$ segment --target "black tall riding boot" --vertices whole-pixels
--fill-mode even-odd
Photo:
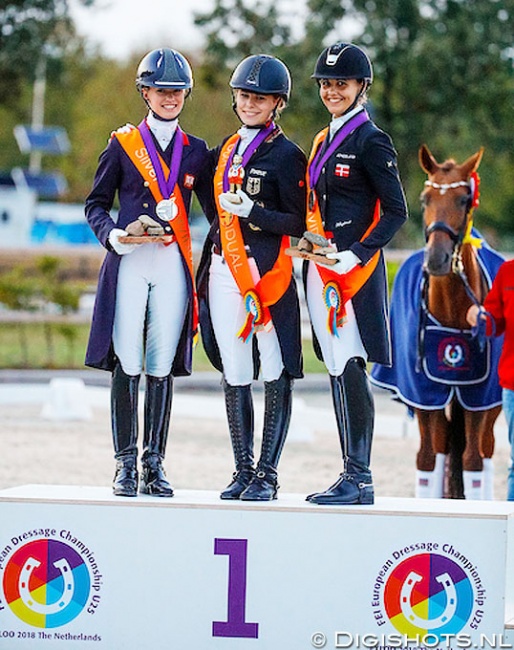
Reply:
[[[263,432],[261,454],[256,469],[256,474],[249,485],[240,496],[240,500],[263,501],[268,501],[276,498],[278,488],[277,479],[277,467],[288,430],[291,416],[292,404],[292,394],[293,380],[285,370],[277,380],[264,383],[265,391],[265,404]]]
[[[364,360],[359,357],[353,357],[348,362],[342,375],[337,378],[341,386],[341,390],[343,411],[342,426],[340,430],[341,444],[343,455],[344,470],[334,485],[324,492],[311,495],[308,499],[311,503],[324,504],[372,504],[374,500],[374,492],[371,472],[369,467],[374,423],[374,402],[366,372]]]
[[[116,463],[116,469],[113,484],[113,493],[117,496],[136,496],[138,483],[137,462],[138,416],[138,401],[139,375],[133,376],[125,374],[119,361],[112,374],[111,393],[111,422]]]
[[[251,385],[241,386],[231,386],[223,379],[223,384],[227,417],[234,457],[236,470],[229,485],[220,495],[220,499],[238,499],[243,491],[247,488],[255,473],[253,465],[254,417]]]
[[[173,497],[173,490],[166,477],[162,464],[165,455],[170,419],[173,389],[173,378],[171,374],[165,377],[146,376],[145,409],[145,425],[142,460],[142,469],[140,489],[140,493],[158,496]]]
[[[347,445],[345,427],[346,426],[344,409],[343,405],[342,384],[342,375],[340,376],[329,375],[331,392],[335,418],[338,431],[343,461],[346,466],[347,452]],[[307,496],[306,500],[310,501],[313,497],[317,497],[321,493],[312,493]]]

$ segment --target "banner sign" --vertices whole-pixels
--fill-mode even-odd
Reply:
[[[306,503],[301,495],[282,495],[273,503],[221,502],[217,493],[178,491],[173,499],[142,497],[123,499],[113,497],[107,488],[27,486],[0,491],[0,649],[11,650],[72,648],[116,650],[234,649],[299,650],[314,648],[413,648],[512,648],[504,629],[506,620],[514,617],[514,505],[507,502],[472,502],[379,498],[374,506],[325,507]]]

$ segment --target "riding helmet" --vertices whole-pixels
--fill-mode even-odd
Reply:
[[[144,87],[164,88],[173,89],[182,89],[191,90],[193,86],[193,80],[191,67],[183,55],[177,51],[170,48],[161,48],[149,52],[141,61],[138,67],[136,77],[136,85],[139,92]]]
[[[283,62],[272,56],[261,54],[250,56],[241,61],[234,71],[230,80],[230,86],[234,89],[240,89],[261,94],[270,94],[279,96],[288,101],[291,89],[291,79],[289,71]]]
[[[349,43],[338,42],[324,49],[317,60],[312,78],[317,79],[361,79],[365,81],[368,86],[372,83],[373,75],[372,66],[369,58],[365,52],[357,46]]]

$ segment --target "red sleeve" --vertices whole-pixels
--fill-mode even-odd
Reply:
[[[500,268],[494,280],[490,290],[484,301],[484,307],[490,316],[494,320],[495,328],[495,335],[500,335],[504,333],[505,329],[505,317],[504,308],[503,291],[505,272],[505,263]],[[487,327],[487,335],[492,335],[492,324],[490,318],[488,318]]]

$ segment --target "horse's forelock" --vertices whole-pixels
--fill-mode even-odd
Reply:
[[[441,164],[440,169],[441,171],[446,172],[452,171],[456,166],[456,161],[453,159],[448,159],[443,163]]]

